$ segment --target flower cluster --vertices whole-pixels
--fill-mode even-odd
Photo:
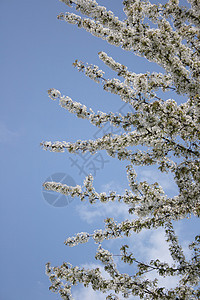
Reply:
[[[65,245],[67,245],[71,247],[72,247],[81,243],[85,243],[88,242],[89,238],[89,234],[84,232],[80,232],[82,233],[79,233],[75,236],[77,237],[72,237],[68,238],[65,242]]]
[[[95,82],[99,83],[101,81],[98,79],[102,79],[104,74],[104,72],[97,67],[99,66],[93,65],[88,65],[87,63],[86,67],[81,61],[76,60],[73,64],[74,66],[75,67],[80,71],[84,72],[86,76],[88,76],[91,80],[92,78]]]

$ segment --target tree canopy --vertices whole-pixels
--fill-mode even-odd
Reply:
[[[125,298],[138,295],[141,299],[200,299],[199,283],[200,265],[200,234],[189,246],[191,253],[190,259],[186,258],[174,229],[174,222],[193,216],[200,217],[200,164],[199,159],[200,115],[200,2],[196,0],[188,0],[188,7],[179,6],[179,0],[170,0],[165,3],[153,4],[147,0],[123,0],[126,19],[122,21],[111,12],[93,0],[60,0],[74,9],[81,15],[69,12],[59,14],[58,19],[78,26],[113,45],[141,56],[163,68],[163,72],[149,72],[137,74],[104,52],[98,52],[99,59],[116,72],[117,78],[108,79],[103,71],[96,66],[76,60],[73,64],[77,69],[96,82],[102,84],[104,90],[120,96],[121,100],[131,105],[133,110],[125,115],[98,111],[97,113],[53,88],[48,91],[50,99],[59,101],[60,106],[79,117],[88,120],[95,126],[102,127],[108,122],[113,126],[124,129],[122,134],[106,134],[95,140],[78,141],[74,143],[68,142],[41,142],[42,147],[49,151],[75,153],[88,151],[92,154],[105,149],[109,156],[127,162],[127,176],[130,188],[121,195],[112,190],[109,194],[96,192],[92,175],[88,174],[82,186],[78,185],[74,187],[55,182],[44,182],[44,188],[73,197],[78,196],[82,202],[85,198],[92,204],[98,201],[105,203],[111,201],[124,202],[128,207],[130,219],[119,223],[112,218],[105,219],[105,229],[97,229],[93,233],[81,232],[65,241],[66,245],[72,247],[92,239],[98,246],[95,258],[101,262],[109,275],[109,279],[105,278],[98,268],[87,269],[72,265],[67,262],[58,267],[52,267],[47,263],[46,272],[51,282],[51,291],[59,292],[62,299],[72,299],[71,287],[79,282],[103,293],[110,293],[105,299],[118,299],[119,292]],[[104,240],[128,237],[134,232],[139,234],[143,229],[151,229],[160,227],[164,228],[169,250],[174,263],[170,264],[159,260],[139,261],[127,244],[121,246],[120,258],[126,264],[137,264],[137,271],[133,274],[121,273],[114,260],[114,254],[103,248],[102,244]],[[179,192],[173,197],[168,197],[159,183],[150,184],[145,181],[138,181],[134,166],[150,166],[155,165],[163,173],[171,172]],[[149,280],[144,274],[154,270],[160,276],[179,276],[179,282],[176,288],[168,289],[158,284],[157,278]],[[164,100],[161,95],[173,90],[175,96],[180,94],[188,99],[179,105],[175,99]]]

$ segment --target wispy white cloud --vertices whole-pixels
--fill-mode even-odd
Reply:
[[[164,230],[160,229],[159,229],[151,231],[151,232],[147,247],[144,248],[146,248],[145,251],[147,255],[148,253],[149,259],[159,259],[164,262],[172,263],[172,259],[168,248],[168,244],[165,239],[165,235]],[[147,231],[146,234],[148,234]]]
[[[130,249],[134,254],[136,258],[142,262],[147,263],[151,260],[159,259],[161,262],[165,262],[171,265],[173,261],[168,248],[168,244],[165,239],[165,235],[164,230],[160,228],[156,230],[143,230],[140,234],[134,235],[129,240],[129,245]],[[152,271],[152,272],[147,273],[146,277],[151,280],[157,278],[159,286],[162,286],[168,289],[172,288],[176,286],[179,280],[177,276],[170,277],[168,276],[164,278],[158,275],[156,272]]]
[[[174,181],[172,174],[168,173],[168,174],[160,172],[157,168],[151,167],[146,167],[148,168],[143,167],[138,173],[138,180],[141,181],[146,181],[149,183],[151,183],[158,182],[166,193],[171,195],[172,197],[172,194],[177,194],[178,191],[177,186]]]
[[[5,124],[1,122],[0,125],[0,143],[9,143],[16,139],[19,135],[19,133],[15,131],[10,130]]]
[[[105,300],[106,296],[106,295],[98,291],[94,291],[91,286],[90,286],[86,288],[84,287],[78,287],[73,293],[73,295],[74,299],[89,300]]]
[[[89,224],[95,223],[99,221],[108,217],[114,217],[115,219],[118,218],[122,217],[127,219],[129,216],[128,211],[128,207],[126,204],[122,203],[115,202],[103,203],[98,202],[98,203],[92,205],[87,203],[84,204],[86,205],[79,206],[81,205],[77,205],[76,209],[78,212],[82,220],[86,221]]]
[[[117,202],[112,202],[104,203],[98,202],[92,205],[90,203],[86,203],[83,205],[77,205],[76,208],[82,220],[86,221],[89,224],[95,223],[99,221],[108,217],[114,217],[115,219],[120,218],[128,219],[130,216],[128,212],[129,207],[126,204]],[[104,192],[108,194],[111,191],[115,191],[120,194],[124,194],[124,188],[112,180],[111,182],[101,186],[101,192]]]
[[[120,194],[123,194],[124,193],[124,189],[125,189],[123,186],[116,182],[112,180],[112,181],[109,182],[103,185],[102,185],[101,189],[103,193],[104,192],[109,193],[111,191],[115,191]]]

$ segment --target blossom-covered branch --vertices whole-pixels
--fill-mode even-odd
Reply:
[[[41,142],[43,149],[63,153],[66,149],[69,153],[88,152],[92,154],[104,149],[110,157],[129,162],[126,167],[129,186],[122,195],[111,190],[109,193],[97,192],[93,184],[93,177],[88,174],[82,186],[68,186],[59,182],[45,182],[43,185],[45,189],[79,198],[92,204],[98,201],[104,204],[118,202],[126,205],[130,219],[119,222],[110,217],[104,219],[105,229],[96,229],[93,233],[81,232],[65,240],[65,245],[72,247],[92,240],[98,247],[95,258],[102,263],[110,278],[104,278],[99,268],[87,269],[65,263],[58,267],[51,267],[49,262],[46,266],[46,272],[51,282],[51,290],[59,293],[62,299],[72,299],[71,287],[79,283],[87,287],[109,294],[106,299],[119,299],[119,293],[124,298],[137,295],[142,299],[176,300],[200,298],[199,280],[200,266],[200,238],[199,234],[189,246],[191,258],[186,257],[176,234],[174,224],[181,219],[200,216],[200,156],[199,151],[200,121],[200,3],[195,0],[188,0],[189,7],[181,7],[178,0],[169,0],[165,3],[152,4],[149,0],[123,0],[126,19],[122,21],[111,12],[93,0],[60,0],[69,7],[76,10],[78,14],[71,12],[58,14],[59,19],[75,25],[106,41],[110,44],[132,52],[162,67],[163,72],[148,72],[137,74],[104,52],[98,52],[100,60],[117,74],[118,78],[106,78],[105,72],[95,65],[76,60],[73,65],[96,83],[101,83],[104,90],[119,96],[121,100],[131,105],[132,111],[124,115],[114,112],[95,112],[91,109],[54,89],[47,91],[52,100],[58,99],[61,107],[98,127],[102,127],[108,122],[113,126],[123,129],[126,132],[116,135],[109,133],[95,140],[78,141],[74,143],[66,142]],[[120,253],[113,254],[101,246],[105,240],[132,237],[133,232],[138,234],[144,229],[163,228],[173,264],[156,259],[140,261],[127,245],[122,245]],[[178,194],[170,198],[156,181],[152,185],[144,180],[138,181],[134,166],[156,166],[159,171],[172,174],[178,189]],[[151,280],[146,275],[153,271],[157,277],[178,276],[179,281],[176,287],[168,289],[158,285],[158,278]],[[123,262],[131,265],[136,264],[137,270],[133,269],[131,274],[121,273],[114,257],[119,256]],[[188,97],[184,103],[177,104],[176,95]],[[169,91],[173,92],[173,99],[167,97]]]

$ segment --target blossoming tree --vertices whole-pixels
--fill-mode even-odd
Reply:
[[[92,233],[82,232],[73,237],[69,237],[64,243],[68,246],[74,246],[92,239],[99,244],[95,258],[104,264],[104,269],[110,274],[109,278],[104,278],[99,268],[89,270],[65,263],[58,267],[52,267],[47,263],[46,272],[51,282],[51,291],[59,292],[62,299],[72,299],[71,286],[81,283],[85,286],[91,285],[93,289],[109,294],[105,299],[118,299],[119,292],[122,297],[138,296],[142,299],[200,299],[200,291],[198,287],[200,271],[199,249],[200,235],[190,244],[191,258],[187,260],[175,233],[173,222],[193,216],[200,217],[200,166],[199,162],[200,108],[200,2],[196,0],[188,0],[188,7],[179,6],[179,0],[169,0],[164,4],[153,4],[147,0],[123,0],[126,18],[123,22],[94,0],[60,0],[77,10],[82,16],[72,13],[61,13],[57,18],[82,28],[113,45],[141,56],[163,68],[163,73],[152,73],[136,74],[103,52],[98,53],[100,59],[116,73],[120,79],[106,79],[103,71],[96,66],[76,61],[74,66],[98,83],[102,84],[105,90],[120,96],[121,100],[132,105],[133,111],[125,115],[100,112],[96,113],[92,110],[66,96],[56,89],[48,90],[49,96],[53,101],[58,99],[61,106],[78,117],[89,120],[93,125],[100,127],[109,122],[114,126],[122,128],[125,132],[119,135],[107,134],[95,140],[78,141],[74,143],[66,142],[42,142],[43,148],[54,152],[67,152],[74,153],[87,151],[92,154],[104,149],[109,156],[127,161],[127,175],[130,189],[121,195],[113,191],[109,193],[98,193],[93,186],[93,177],[88,174],[82,186],[71,187],[57,182],[44,182],[44,188],[71,196],[77,196],[82,200],[88,199],[89,203],[115,201],[124,202],[128,207],[131,218],[120,223],[111,218],[106,218],[104,230],[96,230]],[[152,229],[160,227],[164,228],[169,250],[174,263],[170,264],[159,260],[139,261],[129,249],[128,245],[122,245],[119,255],[124,264],[137,264],[137,272],[131,275],[120,272],[113,258],[113,254],[102,247],[101,243],[105,240],[129,236],[134,232],[139,234],[143,229]],[[179,192],[175,197],[168,197],[158,183],[138,182],[134,166],[149,166],[156,165],[161,172],[171,172]],[[157,279],[149,280],[144,274],[153,270],[161,277],[178,275],[179,281],[176,287],[169,289],[159,286]],[[171,90],[187,97],[187,101],[179,105],[174,99],[163,100],[158,92],[166,93]],[[140,144],[144,150],[137,150]]]

